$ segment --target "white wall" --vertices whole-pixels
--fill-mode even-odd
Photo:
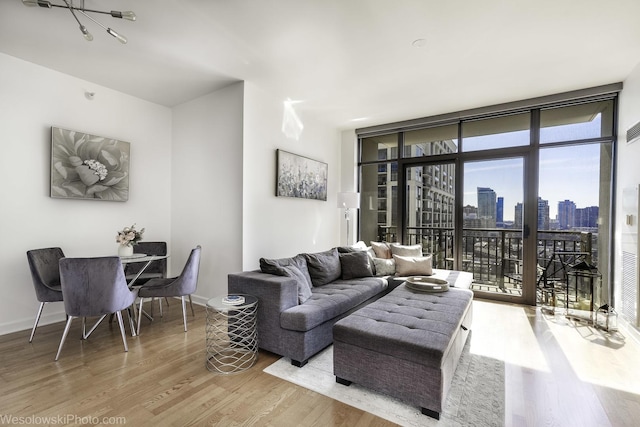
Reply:
[[[4,54],[0,54],[0,124],[3,152],[0,158],[0,230],[2,236],[0,246],[1,293],[0,304],[0,334],[31,328],[38,305],[32,284],[25,253],[28,249],[61,246],[67,256],[94,256],[115,254],[117,250],[115,239],[116,231],[135,222],[140,227],[146,227],[145,240],[169,240],[171,227],[169,206],[171,201],[171,110]],[[127,203],[56,199],[49,198],[50,162],[50,126],[55,126],[131,142],[130,195]],[[46,305],[41,324],[64,320],[63,307],[60,302]],[[96,92],[93,101],[85,98],[85,91]]]
[[[243,270],[258,268],[260,257],[271,258],[290,257],[302,252],[315,252],[327,250],[339,244],[339,223],[342,213],[337,207],[337,196],[340,180],[340,134],[338,130],[315,121],[310,117],[300,114],[304,129],[298,140],[289,138],[281,131],[284,99],[279,99],[250,83],[245,83],[244,114],[243,191]],[[328,163],[328,201],[279,197],[275,197],[276,163],[276,148]]]
[[[341,133],[341,180],[339,192],[358,192],[358,139],[354,129],[352,130],[346,130]],[[340,243],[345,244],[347,243],[352,244],[357,241],[358,231],[358,213],[355,209],[350,209],[348,214],[350,223],[349,238],[349,242],[347,242],[347,230],[344,210],[340,209],[341,213],[340,230]]]
[[[637,189],[640,184],[640,169],[638,165],[640,158],[640,140],[627,145],[626,138],[626,133],[628,129],[640,121],[640,63],[624,82],[619,104],[619,116],[617,165],[616,186],[616,225],[615,236],[616,242],[614,255],[615,259],[614,282],[615,290],[614,294],[616,303],[613,307],[621,308],[622,268],[622,251],[623,245],[627,246],[627,242],[633,237],[629,234],[637,230],[639,218],[636,214],[625,208],[623,193],[627,190]],[[633,226],[627,225],[625,215],[634,213]]]
[[[227,273],[241,270],[242,250],[242,156],[243,148],[242,133],[243,83],[238,83],[174,108],[172,164],[173,177],[172,190],[172,235],[171,270],[177,275],[182,269],[191,250],[198,244],[202,246],[198,286],[194,300],[204,304],[207,299],[227,292]]]

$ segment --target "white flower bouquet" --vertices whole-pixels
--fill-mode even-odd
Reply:
[[[132,246],[138,243],[142,238],[145,229],[137,230],[136,231],[135,224],[130,227],[126,227],[122,230],[117,232],[116,242],[123,246]]]

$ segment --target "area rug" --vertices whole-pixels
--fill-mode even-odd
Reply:
[[[436,420],[421,414],[419,408],[405,404],[394,398],[361,387],[354,383],[348,387],[336,383],[333,373],[333,347],[331,346],[315,356],[302,369],[292,366],[289,358],[282,358],[263,370],[265,372],[321,394],[403,426],[504,426],[505,397],[504,372],[504,362],[470,353],[468,340],[461,356],[440,420]]]

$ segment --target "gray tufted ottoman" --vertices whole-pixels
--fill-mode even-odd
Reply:
[[[379,300],[355,312],[336,323],[333,328],[334,348],[334,373],[337,382],[348,385],[354,382],[365,387],[384,393],[421,408],[423,414],[439,419],[449,388],[472,322],[472,292],[466,289],[452,288],[448,292],[434,293],[421,293],[412,291],[403,284]]]

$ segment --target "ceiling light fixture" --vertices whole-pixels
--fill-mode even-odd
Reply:
[[[83,15],[90,20],[105,30],[109,34],[114,37],[123,44],[127,44],[127,38],[110,28],[104,25],[89,15],[87,12],[105,14],[110,15],[111,17],[135,21],[136,17],[135,13],[131,11],[102,11],[84,8],[84,0],[82,0],[79,7],[74,6],[73,0],[62,0],[64,4],[56,4],[46,0],[22,0],[23,4],[31,7],[38,6],[46,8],[50,8],[54,7],[68,9],[71,13],[78,24],[83,37],[88,41],[93,41],[93,36],[81,22],[76,15],[76,11]]]

